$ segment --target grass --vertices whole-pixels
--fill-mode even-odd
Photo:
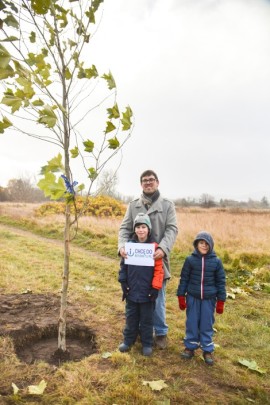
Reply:
[[[141,354],[141,346],[137,343],[128,354],[119,353],[117,348],[122,339],[122,330],[124,323],[124,305],[121,301],[121,292],[117,281],[118,259],[116,254],[117,236],[120,220],[86,218],[81,221],[78,236],[71,245],[70,301],[82,305],[81,319],[97,332],[98,353],[77,362],[66,363],[57,369],[43,362],[27,365],[20,362],[15,355],[12,340],[7,337],[0,337],[0,387],[6,394],[0,398],[0,404],[88,405],[127,404],[141,405],[148,404],[244,404],[248,403],[265,404],[270,403],[269,353],[270,347],[269,253],[270,227],[269,212],[232,212],[219,210],[185,210],[178,213],[180,231],[172,256],[172,276],[167,288],[167,321],[169,325],[169,348],[164,351],[155,351],[152,358],[144,358]],[[47,293],[58,294],[61,287],[61,277],[63,262],[62,232],[63,217],[35,218],[33,211],[36,206],[4,204],[0,206],[0,290],[2,294],[14,293],[19,294],[27,288],[36,293]],[[206,367],[199,353],[190,361],[184,361],[178,356],[181,350],[185,324],[185,312],[179,311],[175,295],[181,266],[185,256],[191,251],[194,235],[203,228],[213,233],[216,244],[216,251],[221,257],[225,256],[228,285],[227,290],[238,288],[235,299],[227,299],[224,315],[216,315],[215,331],[216,361],[215,367]],[[48,384],[43,396],[29,396],[25,390],[28,385],[38,384],[43,378]],[[267,371],[262,375],[238,364],[240,358],[256,361],[259,367]],[[152,391],[143,381],[164,380],[168,387],[160,391]],[[20,388],[19,395],[12,395],[12,382]],[[104,352],[110,352],[112,357],[102,358]],[[89,292],[85,286],[93,287]]]

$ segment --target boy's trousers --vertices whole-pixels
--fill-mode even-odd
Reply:
[[[126,323],[125,327],[123,331],[124,339],[124,343],[129,346],[135,343],[137,337],[139,333],[140,335],[143,348],[144,347],[153,347],[153,315],[155,306],[154,302],[137,303],[126,299]]]
[[[186,302],[187,303],[186,334],[184,341],[185,346],[190,350],[195,350],[200,347],[203,351],[208,352],[214,352],[213,333],[213,327],[215,320],[214,315],[215,311],[216,299],[203,299],[203,300],[195,298],[191,295],[187,295]]]

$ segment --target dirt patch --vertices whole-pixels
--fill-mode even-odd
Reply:
[[[41,360],[50,364],[59,365],[64,361],[78,361],[96,352],[96,344],[95,333],[89,328],[85,326],[79,318],[81,308],[75,306],[70,303],[68,305],[67,330],[67,339],[66,337],[67,350],[64,354],[58,351],[58,319],[60,308],[60,297],[49,294],[12,294],[8,295],[0,295],[0,336],[10,336],[14,343],[14,347],[17,355],[20,360],[28,364],[32,364],[36,361]]]

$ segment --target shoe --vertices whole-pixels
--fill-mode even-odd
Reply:
[[[204,360],[207,365],[213,365],[214,363],[214,361],[213,356],[211,352],[203,352],[203,354]]]
[[[185,349],[181,354],[180,356],[184,359],[191,359],[194,355],[194,351],[192,350],[190,350],[186,348]]]
[[[125,343],[121,343],[118,348],[120,352],[128,352],[130,350],[130,346],[126,345]]]
[[[156,336],[155,339],[155,344],[158,349],[163,349],[167,348],[167,336],[165,335],[159,335],[161,336]]]
[[[152,347],[143,347],[142,352],[144,356],[151,356],[153,351]]]

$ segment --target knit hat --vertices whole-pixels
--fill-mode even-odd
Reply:
[[[209,245],[210,249],[210,251],[212,251],[214,247],[214,242],[212,237],[211,234],[205,231],[202,231],[198,233],[194,240],[193,245],[196,248],[199,240],[203,240]]]
[[[143,224],[147,225],[147,226],[149,230],[149,235],[150,235],[152,228],[152,227],[150,219],[148,215],[144,213],[140,213],[135,217],[134,224],[134,232],[137,225]]]

